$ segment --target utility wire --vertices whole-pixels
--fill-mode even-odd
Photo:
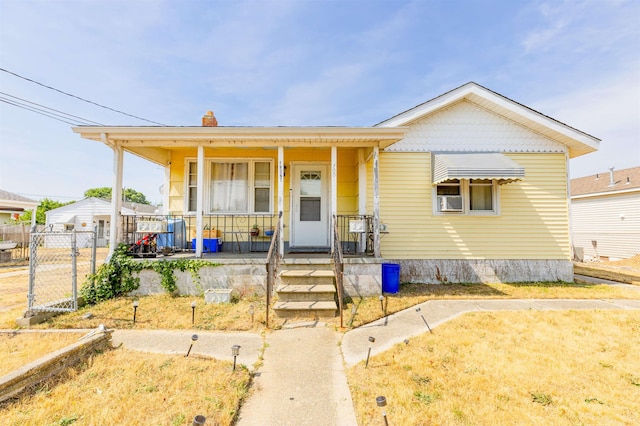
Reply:
[[[63,91],[56,88],[52,87],[31,79],[10,71],[0,67],[0,71],[10,74],[22,79],[60,93],[80,100],[97,106],[108,110],[144,121],[162,126],[166,126],[165,124],[159,123],[118,110],[108,107],[86,99],[80,97]]]
[[[103,126],[103,124],[71,114],[52,108],[48,107],[44,105],[33,102],[4,92],[0,92],[0,94],[14,99],[18,102],[34,105],[37,107],[52,111],[61,114],[60,116],[66,116],[70,117],[75,118],[84,122],[87,124],[93,124]]]
[[[13,101],[4,99],[5,98],[0,98],[0,102],[1,102],[20,108],[33,112],[37,113],[44,116],[60,121],[73,126],[78,125],[78,123],[55,117],[57,114],[50,113],[43,111],[37,109],[29,106],[23,105]]]

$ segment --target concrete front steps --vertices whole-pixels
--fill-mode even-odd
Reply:
[[[336,317],[337,311],[335,277],[331,264],[323,263],[291,266],[294,269],[283,269],[279,275],[279,285],[276,291],[278,300],[274,305],[274,311],[279,318],[319,318]]]

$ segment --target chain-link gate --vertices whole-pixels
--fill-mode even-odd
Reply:
[[[87,275],[95,273],[96,257],[96,231],[78,232],[74,230],[70,232],[50,232],[32,233],[30,240],[30,266],[28,304],[28,312],[65,312],[74,311],[78,309],[77,298],[78,282],[83,283]]]

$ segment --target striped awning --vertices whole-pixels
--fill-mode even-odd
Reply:
[[[436,184],[455,179],[495,179],[501,184],[507,183],[519,180],[525,177],[525,169],[521,165],[500,153],[448,153],[444,154],[434,154],[433,161],[433,183]]]

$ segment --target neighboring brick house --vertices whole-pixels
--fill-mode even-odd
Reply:
[[[598,258],[620,259],[627,258],[640,254],[640,166],[621,170],[610,169],[606,172],[571,180],[571,213],[572,243],[576,252],[576,256],[579,260]]]

